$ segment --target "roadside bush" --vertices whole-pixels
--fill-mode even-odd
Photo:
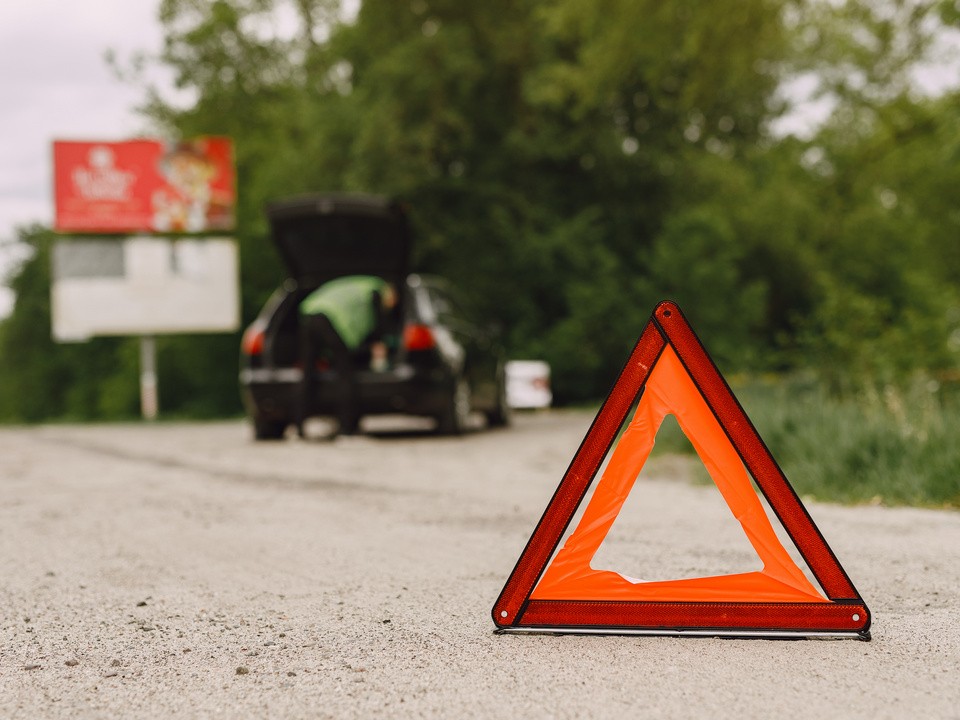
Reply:
[[[829,395],[818,383],[755,383],[742,391],[742,403],[798,493],[820,499],[852,503],[865,502],[960,507],[960,446],[954,441],[960,428],[960,403],[929,377],[919,376],[904,388],[890,385],[880,391],[868,390],[844,399]]]
[[[955,441],[960,429],[960,400],[953,388],[945,388],[929,377],[919,376],[903,390],[891,385],[880,391],[863,391],[859,395],[840,398],[827,392],[817,381],[800,379],[753,379],[736,383],[733,390],[794,488],[802,496],[835,502],[960,508],[960,445]],[[658,438],[657,452],[692,452],[675,422],[665,423]],[[701,465],[697,472],[704,481],[709,481]]]

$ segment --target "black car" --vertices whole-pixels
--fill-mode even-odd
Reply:
[[[504,355],[493,334],[464,319],[451,288],[442,279],[408,273],[412,240],[403,206],[380,196],[337,194],[303,196],[267,206],[272,238],[289,270],[289,278],[276,290],[242,338],[240,381],[243,400],[257,439],[280,439],[297,419],[303,370],[299,359],[299,303],[318,286],[340,276],[361,274],[380,276],[398,288],[399,305],[386,332],[389,350],[386,367],[372,368],[370,349],[361,347],[354,355],[359,389],[360,415],[399,413],[436,418],[439,433],[461,434],[473,410],[484,412],[490,425],[505,425],[510,421],[505,389]],[[338,379],[334,370],[320,361],[317,396],[311,399],[312,415],[329,416],[337,415]]]

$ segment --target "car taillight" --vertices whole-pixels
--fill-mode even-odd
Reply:
[[[244,333],[241,343],[241,348],[243,353],[250,356],[256,356],[262,353],[264,345],[265,329],[263,324],[257,321],[250,325]]]
[[[436,340],[433,333],[429,327],[424,325],[408,325],[404,331],[403,343],[405,348],[409,351],[414,351],[427,350],[436,346]]]

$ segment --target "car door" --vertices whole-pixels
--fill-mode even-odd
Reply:
[[[466,378],[470,386],[473,406],[479,409],[488,409],[494,404],[496,397],[497,358],[489,334],[485,332],[469,319],[453,289],[441,282],[433,282],[426,288],[439,326],[447,331],[456,343],[463,349]]]

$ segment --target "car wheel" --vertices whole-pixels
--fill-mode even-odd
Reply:
[[[437,419],[437,430],[440,434],[449,435],[460,435],[466,430],[471,410],[471,390],[466,378],[460,377],[455,384],[454,389],[443,412]]]
[[[254,418],[253,422],[254,426],[254,435],[256,440],[282,440],[286,432],[287,422],[272,421]]]
[[[506,393],[506,382],[504,377],[501,377],[497,384],[497,395],[496,404],[493,409],[486,414],[489,426],[494,427],[504,427],[510,425],[512,418],[512,411],[507,402]]]

